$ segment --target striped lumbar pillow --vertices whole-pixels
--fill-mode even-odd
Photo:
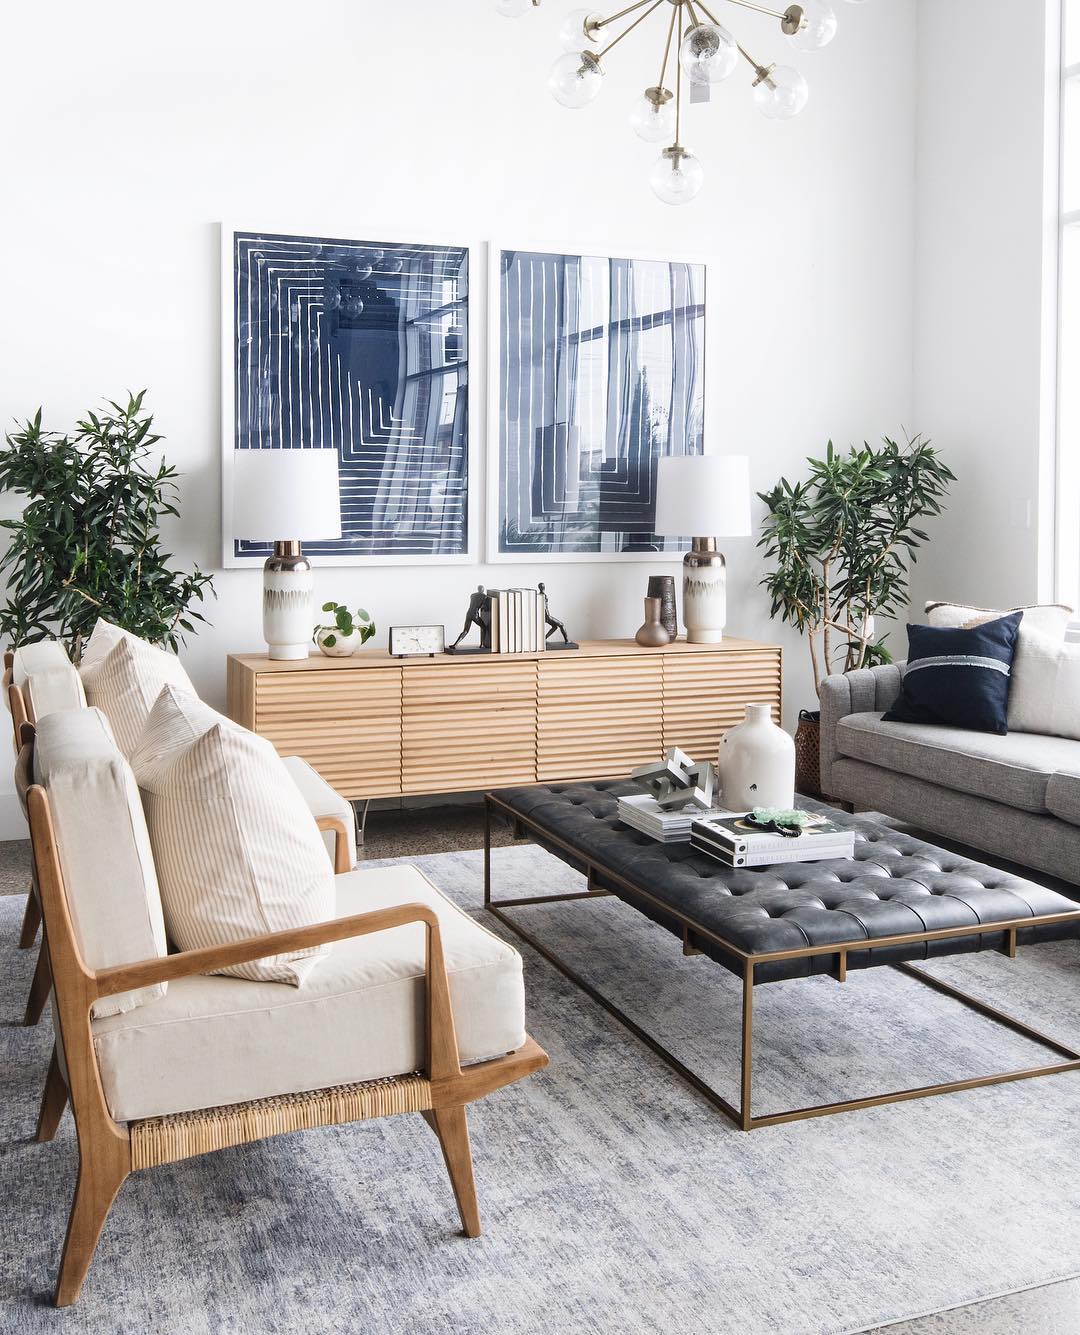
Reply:
[[[162,689],[131,759],[144,802],[169,936],[180,949],[195,949],[327,920],[335,913],[335,883],[319,831],[302,797],[271,744],[213,711],[190,693],[169,685]],[[242,978],[299,985],[325,952],[325,947],[280,955],[216,971]]]
[[[126,757],[130,757],[149,718],[150,712],[164,685],[172,684],[194,694],[194,689],[186,672],[175,655],[109,623],[102,618],[97,623],[83,654],[80,671],[88,705],[101,709],[109,721],[117,744]]]
[[[908,624],[909,654],[899,698],[883,717],[884,721],[944,725],[1005,735],[1007,731],[1007,711],[1012,665],[1022,615],[1021,611],[969,629],[936,627]]]

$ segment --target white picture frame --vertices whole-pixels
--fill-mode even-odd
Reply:
[[[399,225],[298,227],[294,225],[241,226],[233,218],[220,221],[221,341],[221,548],[223,569],[261,568],[265,560],[265,553],[237,554],[232,526],[233,494],[233,457],[236,450],[236,363],[235,359],[236,289],[235,240],[237,233],[307,238],[348,239],[355,245],[392,247],[396,245],[445,246],[468,252],[468,272],[467,489],[466,548],[464,552],[425,554],[393,552],[363,555],[309,555],[312,566],[324,568],[372,566],[445,565],[469,566],[479,563],[482,527],[479,512],[483,491],[481,481],[483,453],[480,443],[478,376],[482,376],[485,342],[481,326],[482,302],[475,297],[485,280],[486,266],[481,246],[474,240],[426,235],[423,230]],[[398,237],[398,241],[369,239]]]
[[[500,498],[504,368],[502,364],[501,333],[502,311],[501,270],[503,252],[511,250],[557,256],[580,256],[608,260],[696,266],[702,270],[702,303],[706,308],[700,360],[701,406],[704,414],[707,323],[708,266],[702,258],[675,250],[660,255],[644,249],[556,245],[550,243],[499,239],[488,242],[487,273],[487,396],[485,470],[485,559],[488,564],[571,564],[613,562],[650,562],[678,559],[689,546],[689,542],[672,540],[663,550],[621,551],[552,551],[534,550],[518,552],[501,551],[500,534],[504,509]]]

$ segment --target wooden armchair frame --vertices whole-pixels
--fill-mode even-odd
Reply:
[[[40,1112],[37,1140],[51,1140],[70,1098],[81,1158],[54,1301],[57,1306],[71,1305],[78,1296],[112,1202],[129,1172],[285,1132],[405,1112],[419,1112],[439,1139],[465,1235],[478,1237],[480,1225],[465,1105],[548,1065],[547,1055],[530,1037],[517,1052],[461,1069],[438,917],[430,907],[415,903],[96,971],[83,962],[72,928],[47,793],[40,785],[31,785],[26,799],[64,1062],[54,1050]],[[424,1072],[225,1107],[118,1124],[111,1116],[101,1083],[91,1027],[91,1007],[100,998],[273,955],[388,930],[414,922],[426,927],[427,1045]]]

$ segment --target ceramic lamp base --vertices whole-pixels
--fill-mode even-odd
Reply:
[[[692,551],[685,553],[683,567],[683,618],[688,643],[722,643],[726,617],[726,566],[724,556],[716,550],[715,538],[694,538]]]
[[[274,553],[264,565],[263,616],[263,629],[269,656],[272,660],[289,660],[307,658],[314,624],[314,575],[309,563],[302,553],[298,542],[276,542]]]

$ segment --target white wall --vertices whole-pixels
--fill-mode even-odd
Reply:
[[[730,24],[755,54],[800,64],[811,81],[811,103],[797,122],[770,124],[755,111],[742,69],[708,106],[691,109],[683,138],[704,160],[708,183],[695,204],[674,210],[655,201],[645,180],[656,150],[633,137],[624,115],[659,58],[659,15],[612,54],[602,101],[578,114],[556,106],[544,87],[557,27],[571,0],[551,0],[522,20],[501,20],[487,0],[419,0],[408,6],[313,0],[301,7],[268,0],[258,10],[200,0],[164,7],[111,0],[92,6],[65,1],[13,8],[5,15],[5,72],[0,84],[5,202],[0,217],[6,319],[0,328],[0,418],[28,415],[42,402],[50,425],[65,426],[99,397],[146,386],[171,459],[183,472],[183,523],[170,538],[181,561],[219,565],[219,341],[218,218],[247,227],[296,227],[374,238],[422,234],[695,255],[709,263],[707,448],[751,455],[753,486],[763,490],[831,436],[840,444],[896,431],[911,415],[915,0],[839,6],[842,30],[827,52],[796,59],[769,19],[732,8]],[[472,586],[508,579],[510,567],[321,570],[319,595],[365,604],[379,622],[459,622]],[[640,621],[647,565],[517,566],[513,582],[547,580],[553,607],[577,637],[632,635]],[[221,703],[226,652],[260,647],[259,572],[220,573],[213,622],[183,653],[199,688]],[[769,622],[752,540],[726,543],[731,581],[730,632],[787,643],[789,710],[812,703],[804,647]],[[475,274],[473,319],[486,320],[483,272]],[[479,408],[484,406],[484,367],[475,367]],[[484,443],[483,411],[473,420],[476,443]]]
[[[1056,235],[1056,71],[1047,79],[1048,64],[1057,62],[1058,0],[920,0],[918,9],[914,424],[942,445],[959,479],[948,515],[933,526],[933,539],[912,581],[913,607],[927,597],[950,598],[998,608],[1052,595],[1049,562],[1052,514],[1048,471],[1052,463]]]

